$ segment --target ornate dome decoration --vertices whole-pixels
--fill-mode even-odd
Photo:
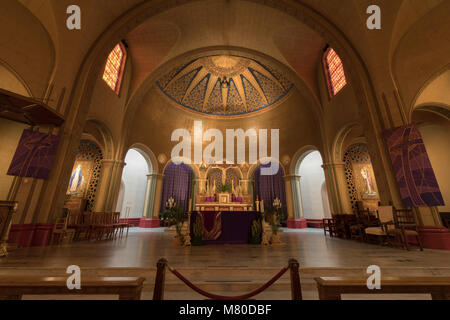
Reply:
[[[255,60],[234,56],[220,56],[213,56],[196,59],[184,65],[174,69],[159,79],[156,83],[163,93],[178,104],[195,111],[207,114],[226,116],[246,114],[267,108],[278,102],[289,93],[294,85],[279,72]]]

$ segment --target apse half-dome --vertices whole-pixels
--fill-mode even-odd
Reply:
[[[267,108],[275,104],[288,94],[294,85],[277,70],[258,61],[251,59],[235,56],[218,55],[195,59],[170,71],[159,79],[156,84],[164,94],[179,105],[192,110],[206,114],[225,116],[247,114]]]

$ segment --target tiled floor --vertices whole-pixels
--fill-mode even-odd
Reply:
[[[259,287],[285,266],[290,258],[296,258],[301,264],[300,274],[302,290],[304,299],[319,299],[314,278],[321,276],[367,276],[366,267],[374,264],[381,267],[382,276],[450,276],[450,252],[441,250],[409,251],[333,238],[325,237],[322,230],[311,229],[295,230],[284,230],[282,236],[283,246],[266,247],[255,245],[225,245],[194,247],[177,247],[172,241],[174,234],[160,229],[136,229],[131,229],[128,238],[119,240],[95,242],[76,242],[70,245],[57,246],[44,248],[20,248],[12,251],[8,257],[0,259],[0,276],[19,275],[63,276],[68,265],[80,265],[83,277],[96,276],[138,276],[146,278],[141,299],[152,299],[157,260],[162,257],[167,258],[170,264],[198,286],[207,291],[229,296],[249,292]],[[169,271],[166,275],[166,299],[205,299],[186,286]],[[290,299],[290,282],[288,272],[266,291],[256,297],[257,300],[269,300]],[[354,296],[350,295],[345,299],[430,299],[429,295],[386,295]],[[31,296],[23,299],[91,299],[96,297],[58,296]],[[106,296],[96,298],[110,298]]]
[[[295,230],[285,230],[282,235],[283,246],[266,247],[255,245],[224,245],[193,247],[184,247],[176,246],[172,243],[173,233],[165,232],[161,229],[131,229],[128,238],[110,241],[92,242],[76,242],[70,245],[64,245],[57,247],[33,248],[19,248],[11,252],[8,257],[0,259],[0,267],[64,267],[70,265],[76,265],[93,268],[122,267],[153,268],[159,258],[166,257],[173,267],[259,267],[276,268],[284,266],[291,257],[297,259],[304,268],[326,267],[341,268],[364,267],[374,264],[383,267],[441,267],[445,268],[450,267],[450,251],[426,249],[422,252],[417,250],[408,251],[399,249],[334,238],[325,237],[322,230],[309,229]]]

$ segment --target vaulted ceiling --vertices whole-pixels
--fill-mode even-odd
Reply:
[[[258,61],[236,56],[222,55],[216,55],[193,60],[187,64],[176,67],[157,81],[158,86],[164,94],[178,104],[189,109],[208,114],[217,115],[234,115],[250,113],[267,108],[275,104],[288,94],[294,85],[278,71]]]

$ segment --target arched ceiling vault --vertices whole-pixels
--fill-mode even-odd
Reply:
[[[134,77],[131,90],[134,93],[144,80],[159,66],[185,53],[199,49],[218,46],[225,47],[240,47],[267,55],[292,69],[307,85],[313,94],[318,97],[319,93],[316,75],[317,65],[320,61],[326,42],[320,35],[305,24],[285,13],[268,6],[262,6],[256,2],[250,1],[228,1],[212,0],[206,6],[204,1],[192,1],[169,9],[144,21],[130,32],[125,38],[133,64]]]
[[[246,114],[268,108],[283,99],[293,87],[292,83],[278,71],[258,61],[237,56],[227,55],[214,55],[195,59],[184,65],[178,66],[157,80],[156,84],[165,95],[181,106],[201,113],[215,115],[233,115]]]

